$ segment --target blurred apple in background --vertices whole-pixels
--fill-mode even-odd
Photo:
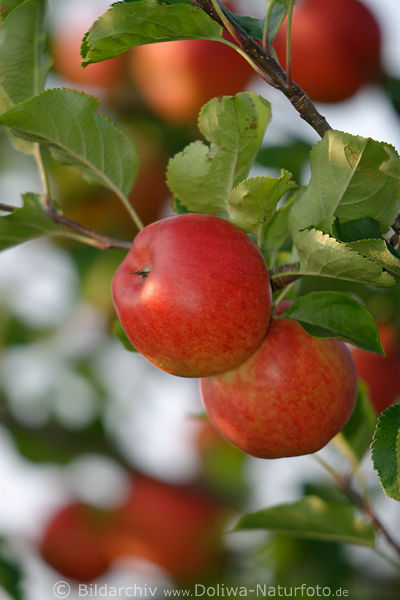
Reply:
[[[378,328],[382,345],[385,351],[386,357],[371,353],[356,347],[352,346],[351,351],[358,375],[367,385],[371,402],[378,414],[394,403],[398,398],[400,401],[400,337],[395,326],[390,323],[385,324],[381,324]]]
[[[381,70],[381,35],[379,26],[375,17],[365,4],[358,0],[299,0],[294,9],[292,21],[292,77],[307,93],[314,102],[338,102],[349,98],[365,85],[378,80]],[[273,41],[273,45],[281,64],[285,67],[286,59],[286,20]]]
[[[169,42],[153,43],[134,48],[129,54],[129,71],[133,83],[149,107],[159,116],[169,122],[176,124],[192,123],[196,120],[201,107],[213,97],[221,95],[232,95],[246,88],[254,73],[247,61],[233,49],[223,43],[203,40],[184,40]],[[226,6],[232,10],[232,5],[227,2]]]
[[[39,547],[41,556],[52,567],[61,574],[69,578],[79,581],[90,581],[98,577],[107,571],[110,563],[104,551],[104,541],[106,533],[113,527],[113,515],[103,510],[78,502],[72,502],[62,508],[51,517],[46,526]]]
[[[115,58],[97,63],[91,64],[84,68],[81,65],[80,47],[84,36],[94,21],[108,8],[104,4],[68,3],[61,7],[52,29],[51,42],[51,53],[54,63],[53,67],[56,73],[68,81],[84,88],[88,87],[111,88],[122,80],[124,72],[124,56],[119,56]]]
[[[222,528],[232,510],[230,506],[211,495],[197,488],[163,482],[150,477],[140,475],[133,478],[131,490],[125,502],[118,511],[119,524],[110,539],[108,548],[110,556],[114,559],[132,556],[140,557],[154,563],[166,571],[172,579],[181,582],[193,581],[196,577],[210,575],[217,572],[223,561],[225,554],[221,540]]]

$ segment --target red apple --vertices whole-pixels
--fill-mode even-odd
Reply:
[[[98,86],[104,88],[110,88],[122,79],[124,58],[120,56],[109,60],[91,64],[84,68],[80,65],[82,60],[80,50],[83,37],[92,24],[101,13],[95,6],[78,6],[72,7],[68,11],[64,10],[52,33],[51,46],[51,52],[54,63],[54,68],[57,73],[69,81],[87,87]]]
[[[166,218],[151,224],[138,234],[129,252],[114,275],[112,286],[113,299],[117,314],[126,333],[134,347],[159,368],[175,375],[197,377],[226,371],[242,363],[260,346],[268,328],[271,308],[271,294],[268,272],[261,253],[249,237],[237,227],[223,219],[210,215],[190,213]]]
[[[130,59],[129,68],[133,83],[149,106],[154,112],[167,121],[179,124],[195,121],[202,106],[213,97],[223,95],[234,95],[246,87],[254,72],[248,63],[232,48],[220,42],[201,40],[183,40],[148,44],[134,48],[129,55]]]
[[[312,337],[295,321],[273,318],[267,336],[258,351],[239,367],[229,372],[200,380],[200,387],[204,406],[212,423],[230,442],[248,454],[263,458],[274,458],[301,455],[317,451],[330,441],[344,426],[352,413],[357,398],[357,376],[351,356],[345,344],[334,339]]]
[[[367,7],[358,0],[299,0],[294,9],[292,24],[292,76],[294,81],[300,85],[314,101],[325,102],[336,102],[344,100],[355,94],[362,86],[377,80],[380,70],[381,32],[375,17]],[[274,40],[273,45],[281,64],[286,65],[286,20]]]
[[[381,343],[385,351],[386,357],[371,353],[356,347],[352,346],[351,351],[358,375],[368,385],[370,400],[378,414],[394,403],[396,399],[400,399],[400,348],[399,339],[396,328],[393,324],[382,324],[378,327],[380,335]]]
[[[222,527],[231,511],[225,504],[204,492],[188,486],[168,484],[143,475],[134,478],[131,491],[126,501],[118,511],[119,527],[109,539],[108,547],[110,556],[115,559],[128,556],[144,558],[165,569],[172,578],[180,581],[189,580],[214,571],[220,565],[225,553],[221,544]]]
[[[74,502],[59,510],[50,520],[47,525],[40,543],[40,552],[45,561],[62,575],[78,581],[90,581],[100,576],[108,570],[110,563],[103,548],[105,539],[113,525],[113,518],[110,514],[96,508],[78,502]]]

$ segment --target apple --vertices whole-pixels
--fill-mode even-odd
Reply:
[[[214,497],[190,486],[167,483],[146,476],[140,475],[133,478],[131,489],[126,500],[118,511],[118,525],[108,542],[109,556],[115,560],[130,556],[148,560],[165,570],[175,581],[187,581],[216,570],[221,564],[225,555],[221,542],[222,528],[231,512],[231,508]]]
[[[383,347],[386,355],[385,357],[378,354],[374,354],[353,346],[350,348],[358,375],[368,385],[370,401],[378,414],[394,403],[397,398],[400,399],[400,350],[399,337],[395,326],[390,323],[378,325],[382,347]]]
[[[245,88],[254,74],[253,70],[244,58],[232,48],[221,42],[202,40],[181,40],[148,44],[136,47],[129,54],[128,68],[132,82],[152,111],[166,121],[177,124],[194,123],[202,106],[213,97],[223,95],[234,95]]]
[[[93,5],[80,6],[76,3],[76,7],[63,8],[54,26],[51,38],[51,53],[53,60],[53,68],[59,75],[71,82],[86,87],[112,88],[122,79],[124,57],[119,56],[109,60],[91,64],[84,68],[80,65],[82,60],[80,50],[83,37],[93,23],[101,15],[101,10]]]
[[[243,364],[229,372],[202,379],[200,383],[201,396],[207,413],[212,423],[231,443],[250,455],[262,458],[273,458],[302,455],[315,452],[328,443],[344,426],[352,413],[357,398],[357,378],[355,368],[349,351],[344,343],[334,339],[311,337],[297,322],[282,318],[273,318],[267,335],[261,347]]]
[[[107,571],[110,563],[103,548],[104,540],[113,526],[113,516],[105,511],[79,502],[72,502],[57,511],[47,523],[39,545],[40,554],[48,564],[64,576],[79,581],[90,581],[99,577]]]
[[[262,255],[251,239],[240,229],[222,218],[203,214],[188,213],[162,219],[145,227],[136,237],[130,250],[113,277],[112,294],[115,308],[121,324],[133,346],[157,367],[175,375],[190,377],[206,376],[232,369],[248,358],[261,344],[267,331],[271,309],[271,292],[268,272]]]
[[[292,21],[292,76],[294,81],[300,85],[312,100],[319,102],[337,102],[350,98],[363,86],[377,80],[381,71],[381,33],[376,18],[366,6],[358,0],[299,0],[295,6]],[[282,65],[286,65],[286,32],[287,26],[286,20],[273,41],[273,46]]]

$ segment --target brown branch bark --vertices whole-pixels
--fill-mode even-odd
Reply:
[[[270,269],[270,276],[272,292],[275,292],[285,287],[291,283],[297,280],[300,276],[297,272],[299,268],[299,263],[289,263]],[[280,277],[280,272],[282,274]]]
[[[289,100],[302,118],[322,137],[331,127],[325,118],[319,113],[309,97],[295,82],[288,81],[286,73],[272,55],[262,47],[243,30],[241,26],[232,19],[229,14],[225,12],[225,14],[235,31],[235,37],[241,48],[261,70],[265,75],[265,80],[273,86],[281,91]],[[190,0],[205,12],[214,20],[224,27],[210,0]]]

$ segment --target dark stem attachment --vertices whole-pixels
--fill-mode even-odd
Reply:
[[[133,274],[138,275],[144,280],[147,278],[151,271],[151,268],[149,267],[145,267],[144,269],[138,270],[134,272],[133,273]]]
[[[298,272],[299,268],[299,263],[289,263],[270,269],[269,273],[270,275],[272,292],[275,292],[285,287],[291,283],[297,280],[300,276]]]
[[[289,81],[285,72],[269,51],[263,48],[243,30],[241,26],[225,11],[223,12],[235,31],[235,39],[243,50],[264,74],[264,78],[269,84],[278,89],[287,97],[302,118],[322,137],[331,127],[324,117],[319,113],[309,97],[295,82]],[[224,26],[213,6],[211,0],[190,0],[205,12],[222,27]]]

